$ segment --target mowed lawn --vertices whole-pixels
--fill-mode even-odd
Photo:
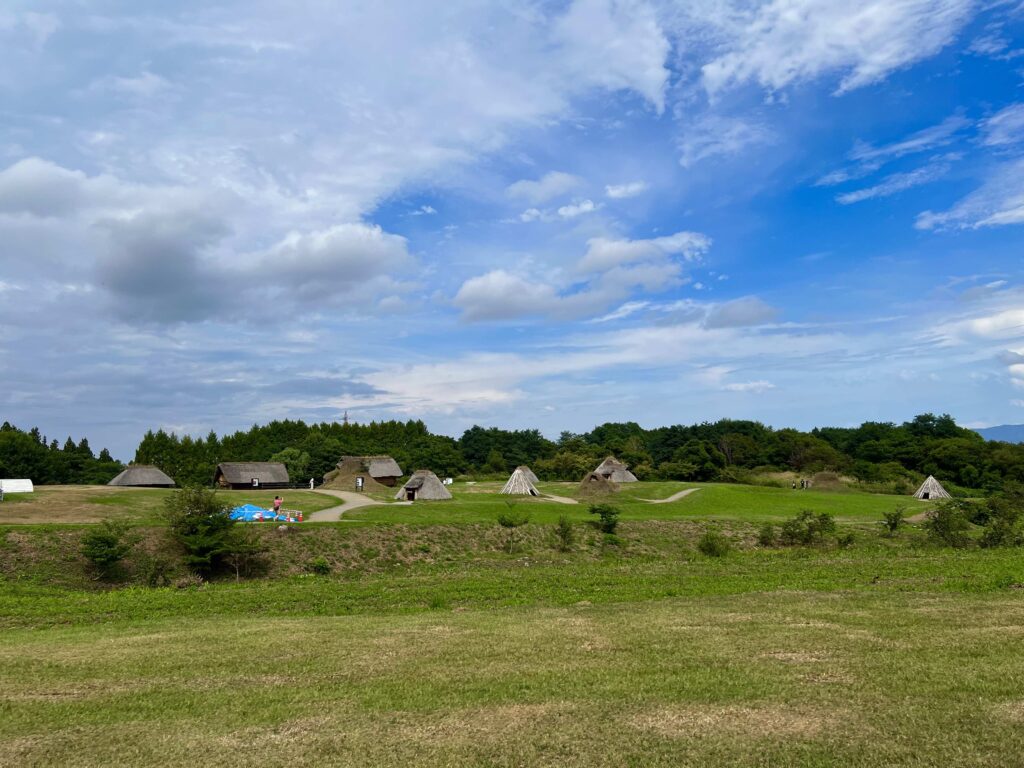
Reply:
[[[165,489],[128,488],[104,486],[37,486],[33,494],[8,494],[0,505],[0,525],[13,524],[79,524],[98,523],[105,519],[121,519],[134,523],[151,525],[163,523],[161,515],[165,501],[173,491]],[[252,504],[270,508],[277,492],[285,499],[285,508],[301,510],[306,514],[341,504],[340,500],[307,491],[288,490],[279,492],[219,491],[219,497],[230,506]]]
[[[360,508],[344,514],[345,519],[372,522],[398,522],[432,524],[492,522],[512,504],[519,510],[529,511],[531,523],[555,523],[562,515],[576,521],[588,519],[588,508],[591,503],[610,503],[622,509],[622,519],[646,520],[702,518],[753,521],[782,521],[805,509],[833,514],[839,521],[860,522],[881,520],[883,513],[904,504],[911,515],[931,507],[910,497],[861,493],[853,491],[804,491],[769,487],[710,483],[646,482],[623,485],[618,493],[602,498],[579,498],[577,483],[540,483],[541,493],[579,500],[577,505],[564,504],[540,498],[502,496],[498,492],[503,484],[491,482],[471,484],[457,483],[451,487],[453,499],[449,501],[416,502],[411,506],[383,506]],[[649,500],[666,499],[686,489],[699,489],[676,501],[653,505]]]
[[[369,766],[1000,766],[1019,765],[1024,749],[1024,664],[1018,651],[1024,631],[1024,604],[1018,591],[998,590],[981,594],[917,591],[777,591],[558,606],[470,607],[354,615],[238,616],[234,612],[4,630],[0,647],[0,765],[139,766],[156,765]]]

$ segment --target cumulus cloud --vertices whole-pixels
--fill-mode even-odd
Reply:
[[[979,188],[961,200],[946,212],[925,211],[918,215],[915,224],[916,228],[924,230],[963,229],[973,229],[1024,223],[1024,158],[999,165]]]
[[[772,0],[764,4],[743,9],[723,52],[702,68],[704,87],[714,95],[732,86],[752,81],[769,90],[777,90],[832,72],[843,73],[836,92],[842,93],[882,80],[892,72],[931,56],[949,44],[972,16],[976,6],[974,0],[867,0],[857,3],[841,3],[830,0]]]
[[[557,214],[563,218],[574,218],[578,216],[596,211],[600,207],[591,200],[587,199],[579,202],[557,208]]]
[[[506,193],[511,197],[525,200],[531,203],[540,204],[569,193],[582,182],[578,177],[564,172],[552,171],[535,180],[525,179],[514,182],[506,188]]]
[[[772,322],[778,317],[778,310],[757,297],[748,296],[713,306],[708,312],[703,323],[704,327],[709,329],[728,328],[736,328],[761,325]]]
[[[712,242],[708,236],[697,232],[684,231],[665,237],[633,240],[625,239],[593,238],[588,241],[588,250],[577,266],[578,271],[585,273],[603,272],[612,268],[634,262],[653,259],[660,259],[667,256],[679,256],[688,261],[694,261],[707,252]]]
[[[605,190],[606,196],[613,199],[623,199],[635,197],[645,192],[648,188],[648,183],[641,181],[637,181],[623,184],[611,185],[606,185]]]

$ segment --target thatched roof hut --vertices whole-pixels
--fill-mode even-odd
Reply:
[[[915,499],[927,500],[951,498],[951,496],[933,476],[929,475],[928,477],[914,495]]]
[[[517,467],[513,472],[505,485],[499,493],[507,495],[540,496],[539,492],[534,485],[527,473],[529,468],[521,467]]]
[[[394,487],[403,474],[401,468],[392,457],[384,455],[375,456],[343,456],[337,465],[336,469],[324,476],[324,484],[328,487],[349,490],[357,488],[356,478],[363,477],[362,490],[379,490],[385,487]]]
[[[447,500],[452,498],[451,494],[436,475],[428,470],[417,470],[395,495],[395,499],[408,501],[423,500]]]
[[[627,465],[619,461],[614,456],[608,456],[594,471],[594,473],[603,477],[613,483],[617,483],[638,482],[638,479],[629,470]]]
[[[169,488],[176,486],[174,480],[155,466],[147,465],[133,465],[126,468],[109,482],[107,486],[132,487]]]
[[[596,472],[589,472],[581,481],[579,487],[579,492],[581,496],[588,497],[608,495],[618,491],[618,485],[603,475]]]
[[[539,482],[539,478],[537,476],[532,470],[531,468],[525,465],[521,465],[515,469],[521,470],[530,482],[535,485]]]
[[[272,462],[225,462],[218,465],[213,483],[223,488],[240,489],[258,488],[263,489],[273,489],[288,488],[290,481],[286,466],[282,463]]]

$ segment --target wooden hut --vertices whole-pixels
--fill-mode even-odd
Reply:
[[[233,489],[266,489],[271,490],[289,487],[290,481],[287,469],[283,463],[271,462],[225,462],[218,465],[213,483],[220,488]]]
[[[400,467],[392,457],[384,455],[376,456],[343,456],[337,465],[336,469],[324,476],[325,487],[347,490],[379,490],[383,488],[396,486],[403,473]],[[361,484],[357,482],[358,478],[364,478]]]
[[[399,500],[411,501],[422,500],[447,500],[452,498],[451,494],[436,475],[428,470],[417,470],[399,490],[395,497]]]
[[[951,496],[933,476],[929,475],[928,477],[914,495],[915,498],[922,500],[930,500],[951,498]]]
[[[609,456],[595,469],[593,473],[602,477],[610,482],[617,484],[639,481],[629,470],[627,465],[619,461],[614,456]]]
[[[500,493],[505,495],[540,496],[539,492],[527,473],[529,469],[524,467],[518,467],[514,471]]]
[[[150,465],[131,465],[120,473],[108,483],[109,486],[128,487],[169,488],[176,486],[174,480],[158,468]]]

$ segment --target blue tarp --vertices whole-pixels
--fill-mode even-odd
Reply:
[[[231,511],[230,516],[232,520],[247,522],[275,521],[286,522],[288,519],[286,515],[275,515],[272,511],[250,504],[246,504],[235,508]]]

